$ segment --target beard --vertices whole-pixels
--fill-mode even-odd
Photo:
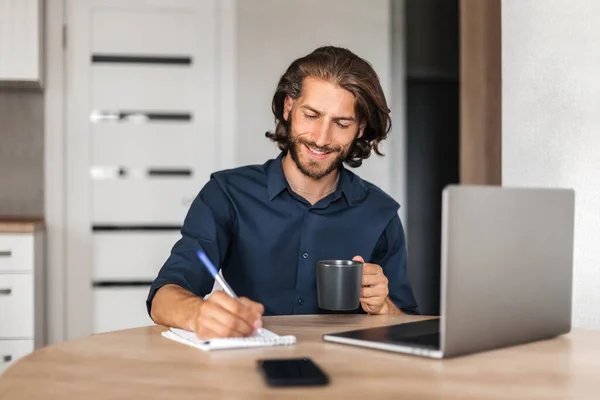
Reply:
[[[352,146],[348,146],[345,148],[341,146],[317,146],[312,139],[307,138],[304,136],[292,137],[292,127],[291,114],[288,123],[288,134],[287,145],[289,153],[292,159],[301,173],[310,178],[315,180],[319,180],[336,170],[341,166],[347,157]],[[335,158],[331,161],[326,160],[317,160],[309,159],[303,163],[300,159],[300,153],[303,151],[302,146],[307,146],[320,152],[324,152],[334,154]]]

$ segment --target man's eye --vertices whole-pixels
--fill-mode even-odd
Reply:
[[[350,126],[348,125],[346,125],[339,123],[336,124],[342,129],[346,129]]]
[[[305,117],[309,119],[316,119],[317,117],[318,116],[314,115],[305,114]]]

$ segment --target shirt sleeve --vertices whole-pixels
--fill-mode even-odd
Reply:
[[[419,314],[417,303],[413,293],[412,287],[408,276],[407,265],[407,256],[405,234],[402,224],[398,215],[396,214],[387,226],[379,240],[379,242],[372,262],[381,266],[385,275],[388,279],[389,296],[392,301],[399,309],[408,314]]]
[[[181,231],[181,237],[174,245],[169,256],[157,275],[150,288],[146,303],[148,313],[150,314],[152,301],[158,289],[167,284],[176,284],[198,296],[205,296],[212,290],[214,279],[198,259],[196,253],[202,248],[217,268],[222,264],[230,242],[233,229],[236,222],[234,209],[230,200],[214,177],[209,180],[192,203],[184,221]]]

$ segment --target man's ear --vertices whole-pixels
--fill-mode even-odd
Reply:
[[[290,96],[286,96],[285,101],[284,99],[283,117],[285,121],[288,121],[289,115],[292,109],[294,102],[294,101]]]

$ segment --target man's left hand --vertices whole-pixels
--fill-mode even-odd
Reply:
[[[389,292],[388,285],[388,279],[384,274],[382,269],[378,264],[365,263],[361,256],[356,256],[352,259],[363,263],[362,285],[360,302],[363,310],[370,314],[394,314],[401,312],[388,297]]]

